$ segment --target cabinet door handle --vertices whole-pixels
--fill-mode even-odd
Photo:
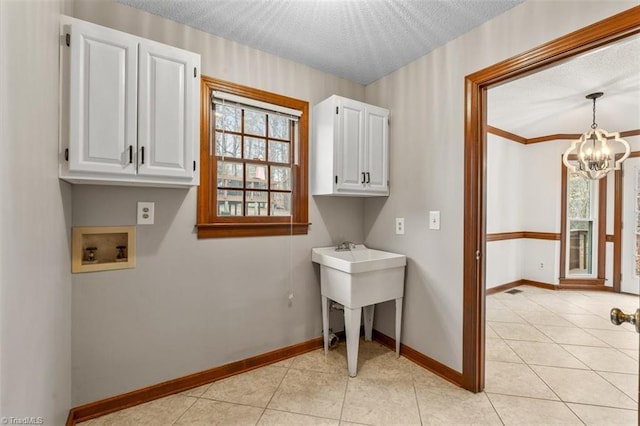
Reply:
[[[143,159],[145,158],[144,155],[144,146],[142,146],[141,149],[141,164],[143,165],[145,160]]]
[[[367,184],[370,183],[370,173],[368,172],[366,172],[366,176],[367,176],[366,182]]]
[[[132,164],[133,162],[133,147],[131,144],[129,147],[129,164]]]
[[[365,176],[365,172],[362,172],[361,174],[362,178],[361,183],[364,184],[366,179],[365,178],[366,174]]]

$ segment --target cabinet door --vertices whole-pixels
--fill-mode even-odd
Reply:
[[[366,114],[366,136],[367,144],[365,153],[366,157],[365,165],[367,182],[366,187],[368,192],[373,192],[388,193],[388,110],[367,105]]]
[[[139,50],[139,90],[138,171],[139,175],[193,179],[196,175],[194,163],[195,158],[194,149],[199,146],[199,116],[198,111],[199,95],[199,56],[190,52],[164,45],[148,42],[141,42]]]
[[[137,40],[129,35],[88,23],[74,22],[71,26],[70,47],[71,51],[70,66],[69,170],[132,175],[136,173],[133,155],[136,143],[137,111]]]
[[[340,98],[338,105],[338,122],[336,140],[336,168],[338,176],[338,182],[336,186],[336,191],[356,191],[361,192],[364,188],[363,168],[365,133],[365,114],[364,105],[359,102],[344,98]]]

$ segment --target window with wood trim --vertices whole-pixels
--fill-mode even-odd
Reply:
[[[577,173],[571,172],[562,164],[562,226],[561,246],[560,255],[560,285],[604,285],[605,274],[606,212],[606,178],[598,180],[590,180]]]
[[[198,238],[307,234],[308,227],[308,102],[279,95],[203,76],[202,81],[201,130],[201,184],[198,191]]]

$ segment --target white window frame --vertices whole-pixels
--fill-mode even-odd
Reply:
[[[598,278],[598,251],[599,223],[598,219],[599,201],[599,186],[596,180],[588,180],[590,196],[590,205],[589,218],[585,219],[579,218],[575,219],[569,218],[570,208],[570,199],[571,193],[570,189],[571,181],[571,171],[566,170],[567,176],[567,202],[566,216],[564,219],[566,223],[567,234],[565,252],[565,277],[569,279],[574,278]],[[572,220],[577,221],[582,220],[586,222],[591,222],[592,227],[591,234],[591,273],[571,273],[571,266],[570,262],[571,250],[571,233],[570,226]]]

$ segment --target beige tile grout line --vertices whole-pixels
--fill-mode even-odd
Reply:
[[[495,407],[492,400],[491,399],[486,391],[481,392],[484,394],[487,399],[494,410],[494,411],[498,417],[498,418],[501,422],[503,426],[505,426],[505,423],[497,409]]]
[[[414,396],[416,404],[421,425],[425,425],[424,424],[422,417],[422,413],[420,407],[420,406],[417,395],[416,384],[415,378],[413,374],[414,373],[411,374],[412,378],[412,385],[414,392]]]
[[[260,422],[264,415],[266,411],[266,410],[273,399],[278,390],[281,386],[289,372],[292,365],[297,356],[291,359],[291,361],[286,368],[285,374],[281,378],[280,382],[265,405],[261,414],[256,423],[256,425]]]
[[[192,397],[193,401],[189,407],[171,424],[174,425],[179,422],[182,417],[191,409],[200,398],[198,397],[193,397],[185,395],[181,395],[191,399]]]
[[[340,415],[338,421],[340,425],[343,421],[344,405],[345,407],[346,396],[349,386],[350,380],[351,382],[351,377],[348,376],[347,379],[344,392],[343,394],[342,403],[340,411]],[[326,353],[325,355],[325,362],[326,360]],[[346,344],[346,340],[345,338],[345,342]]]

